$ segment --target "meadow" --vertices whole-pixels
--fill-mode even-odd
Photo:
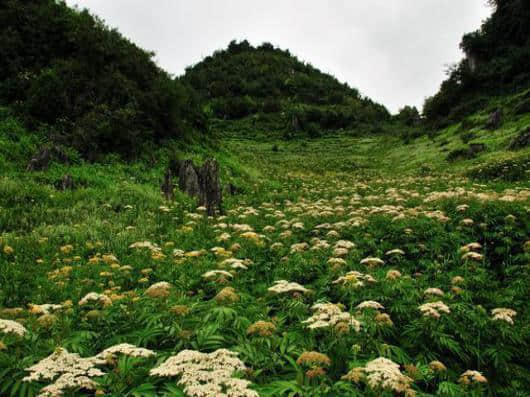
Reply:
[[[221,162],[222,180],[240,187],[238,195],[225,197],[223,215],[208,218],[192,199],[178,193],[174,202],[163,201],[159,186],[165,163],[143,160],[128,165],[111,156],[99,163],[54,164],[48,171],[28,173],[15,159],[31,149],[32,142],[13,143],[5,133],[2,160],[8,171],[0,180],[0,396],[394,396],[527,396],[530,389],[530,313],[528,309],[530,242],[528,163],[527,151],[486,153],[480,158],[449,163],[442,158],[444,145],[427,145],[428,136],[404,146],[400,137],[336,134],[313,140],[247,139],[238,133],[225,133],[215,147],[187,146],[180,155],[197,161],[213,155]],[[452,147],[460,145],[456,127],[448,129],[435,139]],[[490,178],[473,179],[468,172],[476,167],[503,171]],[[61,191],[55,185],[66,172],[72,175],[77,189]],[[161,148],[152,158],[168,158]],[[4,133],[17,126],[3,123]],[[515,173],[510,170],[511,163],[520,166]]]

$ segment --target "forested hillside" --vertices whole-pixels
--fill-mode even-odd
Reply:
[[[425,101],[423,112],[429,124],[437,127],[446,126],[452,122],[460,121],[466,116],[487,106],[490,97],[517,93],[530,87],[530,2],[526,0],[489,0],[493,10],[491,17],[486,20],[478,30],[464,35],[460,46],[467,56],[459,63],[452,66],[448,72],[448,78],[442,84],[439,92]],[[530,112],[530,99],[527,97],[512,106],[516,107],[515,111],[520,114]]]
[[[322,130],[335,130],[343,128],[353,128],[362,123],[382,122],[389,119],[389,114],[385,107],[361,95],[357,89],[353,88],[307,63],[301,61],[287,50],[276,48],[268,42],[254,48],[247,40],[239,42],[232,41],[226,50],[217,51],[199,63],[187,69],[183,79],[193,87],[209,105],[212,116],[222,119],[239,119],[253,115],[261,115],[262,119],[275,118],[282,127],[292,131],[302,130],[315,134]]]
[[[100,19],[82,11],[70,8],[63,1],[45,0],[4,0],[0,4],[0,106],[7,106],[13,115],[22,120],[28,128],[56,144],[72,146],[88,159],[95,159],[102,153],[113,152],[129,156],[137,152],[145,141],[159,141],[165,138],[179,138],[205,129],[206,123],[196,95],[184,84],[159,68],[153,61],[153,54],[140,48],[122,36],[118,31],[109,29]]]

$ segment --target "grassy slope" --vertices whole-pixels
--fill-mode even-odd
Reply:
[[[487,143],[489,150],[473,160],[445,162],[448,151],[463,146],[455,125],[443,131],[432,141],[425,136],[405,145],[399,137],[330,135],[316,140],[248,140],[231,133],[209,148],[198,144],[179,148],[182,156],[200,160],[213,155],[221,161],[223,182],[231,181],[245,190],[243,194],[225,199],[229,223],[249,223],[257,232],[281,218],[266,218],[266,201],[285,213],[289,222],[302,221],[306,227],[287,238],[279,236],[281,229],[267,236],[272,240],[261,246],[234,234],[229,243],[219,243],[214,221],[196,220],[186,212],[195,210],[194,202],[180,194],[166,213],[158,185],[170,149],[161,149],[149,160],[127,165],[111,158],[104,164],[53,165],[47,172],[27,173],[23,167],[40,141],[24,132],[13,119],[0,124],[0,164],[5,171],[0,180],[0,248],[13,247],[14,254],[0,252],[0,308],[25,307],[30,303],[59,303],[69,299],[74,302],[73,311],[58,315],[53,325],[40,324],[37,316],[24,312],[22,320],[31,333],[31,341],[0,337],[8,349],[0,354],[0,394],[17,391],[25,368],[51,353],[59,345],[87,357],[115,343],[126,342],[145,346],[168,355],[185,348],[209,351],[222,347],[239,351],[244,362],[256,371],[252,378],[263,396],[279,396],[282,390],[297,391],[305,396],[327,396],[325,389],[347,371],[347,365],[360,365],[382,354],[401,364],[416,362],[424,372],[429,359],[438,358],[449,367],[448,382],[429,381],[416,387],[441,395],[472,395],[455,385],[459,374],[468,368],[484,370],[496,395],[512,395],[528,386],[524,358],[517,353],[529,348],[521,339],[528,335],[526,301],[527,287],[522,246],[528,233],[527,203],[481,202],[472,198],[444,200],[426,205],[422,199],[432,191],[444,191],[456,186],[489,194],[509,188],[530,186],[527,179],[516,182],[488,181],[479,185],[459,177],[470,166],[513,156],[528,157],[529,148],[512,153],[505,150],[514,133],[528,124],[528,117],[510,118],[500,130],[492,132],[477,128],[486,115],[477,113],[476,140]],[[359,247],[348,255],[346,268],[331,271],[325,263],[331,254],[326,251],[289,254],[289,244],[310,240],[317,223],[345,221],[345,215],[335,208],[332,215],[315,218],[297,207],[301,204],[349,207],[352,195],[361,193],[363,206],[400,203],[408,207],[421,205],[446,212],[452,219],[446,226],[426,217],[395,222],[382,215],[368,216],[369,225],[341,230],[340,237],[354,241]],[[344,303],[353,314],[355,305],[365,299],[380,300],[388,309],[395,324],[392,332],[373,328],[367,339],[353,335],[337,339],[334,335],[317,337],[299,324],[310,315],[310,304],[327,300]],[[235,256],[255,261],[248,272],[240,272],[231,284],[240,296],[239,303],[219,305],[212,298],[226,285],[202,281],[201,274],[216,267],[221,259],[210,253],[176,264],[171,250],[206,250],[219,245],[228,247],[234,241],[242,245]],[[174,381],[161,382],[146,375],[155,364],[152,360],[135,367],[121,361],[121,370],[104,379],[102,388],[117,396],[141,387],[159,395],[173,395]],[[435,286],[450,291],[452,276],[464,275],[467,293],[445,297],[455,312],[440,329],[430,328],[419,317],[415,306],[422,302],[422,290]],[[407,276],[421,270],[426,275],[416,281],[406,277],[397,287],[383,283],[370,290],[352,293],[329,287],[332,280],[350,270],[368,271],[381,281],[390,267],[397,267]],[[308,381],[294,362],[303,350],[325,351],[334,362],[326,381]],[[139,298],[92,314],[75,303],[89,291],[112,293],[135,291]],[[315,290],[315,294],[302,301],[267,296],[267,288],[278,278],[299,282]],[[398,247],[405,249],[407,255],[376,271],[359,267],[359,260]],[[486,246],[485,268],[470,266],[460,261],[459,246],[477,240]],[[267,343],[247,335],[246,329],[253,321],[274,317],[279,331]],[[168,301],[161,304],[141,296],[147,286],[165,279],[176,287]],[[497,306],[515,308],[518,312],[515,328],[490,324],[488,311]],[[165,256],[157,258],[128,248],[131,243],[146,240],[159,244]],[[114,254],[122,265],[132,265],[132,271],[122,271],[104,262],[89,264],[88,259],[99,254]],[[53,186],[66,172],[72,175],[79,189],[60,193]],[[332,393],[353,396],[357,388],[339,381],[332,386]],[[191,315],[177,319],[169,309],[176,304],[189,306]],[[477,226],[462,228],[458,223],[468,216],[474,219]],[[398,187],[405,201],[397,201],[386,189]],[[455,204],[468,203],[471,209],[466,214],[455,212]],[[40,386],[32,383],[18,396],[32,395]],[[283,242],[287,245],[278,252],[268,249],[271,242]],[[358,342],[364,349],[358,355],[349,348]],[[246,214],[249,206],[259,209],[260,215]],[[73,245],[72,253],[61,252],[60,246]],[[506,221],[506,215],[516,215],[513,225]],[[56,277],[50,272],[72,267]],[[473,329],[481,324],[479,340]],[[474,396],[482,395],[483,388],[476,388]],[[507,338],[499,346],[499,333]],[[496,272],[508,273],[503,281]],[[146,282],[144,270],[151,269]],[[476,309],[480,303],[488,312]],[[413,228],[413,236],[404,231]],[[436,177],[422,178],[427,173]]]

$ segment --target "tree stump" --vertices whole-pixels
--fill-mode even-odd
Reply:
[[[178,175],[179,181],[179,189],[184,192],[190,196],[194,197],[199,195],[199,180],[196,168],[193,164],[192,160],[185,160],[180,162]]]
[[[166,170],[164,177],[164,180],[161,186],[161,189],[164,196],[166,200],[171,201],[173,201],[174,195],[174,189],[172,179],[172,174],[171,169],[169,166]]]
[[[200,206],[206,206],[208,216],[213,216],[217,212],[222,213],[222,193],[219,176],[219,165],[215,159],[209,159],[200,167],[195,166],[191,160],[184,160],[179,162],[178,166],[179,190],[187,194],[192,197],[197,197]]]
[[[221,204],[222,200],[222,192],[219,177],[219,167],[217,161],[214,159],[208,159],[199,170],[199,205],[206,206],[208,215],[211,216],[215,215],[216,211],[222,212]]]
[[[42,171],[48,169],[50,164],[54,160],[68,164],[69,162],[69,158],[66,154],[60,147],[56,146],[48,147],[50,146],[45,146],[40,149],[29,162],[26,169],[28,171]]]
[[[497,129],[501,126],[502,122],[502,109],[498,107],[495,111],[490,114],[486,127],[493,130]]]

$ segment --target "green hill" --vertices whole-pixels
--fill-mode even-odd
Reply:
[[[208,104],[212,115],[217,119],[236,120],[251,116],[258,116],[258,124],[272,119],[276,121],[276,127],[292,131],[303,130],[315,134],[323,130],[335,130],[343,128],[352,128],[363,123],[380,122],[389,119],[389,114],[385,107],[361,95],[358,90],[352,88],[309,64],[301,61],[287,50],[276,48],[271,43],[265,43],[257,47],[252,46],[246,41],[232,41],[226,50],[217,51],[192,67],[187,68],[183,80],[193,87]]]
[[[115,30],[111,30],[98,18],[85,11],[69,8],[63,1],[47,0],[5,0],[0,3],[0,104],[9,108],[12,114],[23,121],[26,127],[56,144],[74,147],[86,158],[95,159],[104,154],[112,152],[130,156],[138,152],[145,142],[188,136],[205,129],[206,121],[193,91],[158,67],[152,60],[153,54],[138,47]]]
[[[530,2],[517,0],[491,0],[490,3],[494,8],[492,15],[484,22],[479,30],[464,35],[460,46],[467,56],[448,71],[448,77],[441,85],[439,92],[425,101],[423,112],[429,124],[436,127],[444,127],[454,122],[458,122],[473,112],[483,109],[488,103],[491,96],[513,95],[530,87]],[[516,111],[521,114],[530,112],[530,100],[526,97],[516,104]]]

